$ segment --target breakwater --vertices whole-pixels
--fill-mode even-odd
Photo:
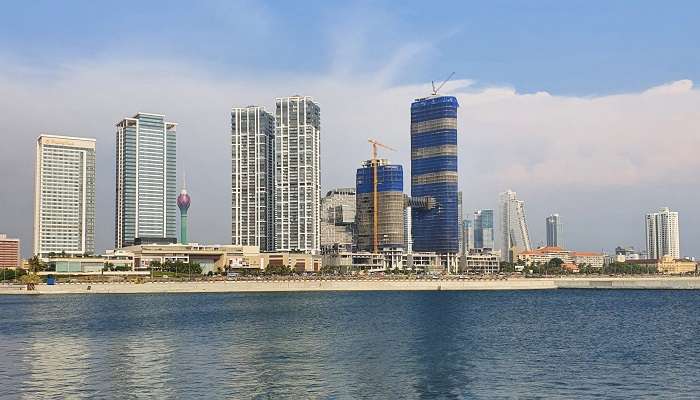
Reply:
[[[642,277],[618,278],[522,278],[500,279],[365,279],[321,279],[208,281],[191,282],[101,283],[64,283],[53,285],[39,284],[32,292],[21,286],[0,286],[0,294],[51,294],[100,293],[186,293],[259,292],[331,291],[442,291],[495,290],[542,290],[565,289],[700,289],[700,277],[662,277],[658,278]]]

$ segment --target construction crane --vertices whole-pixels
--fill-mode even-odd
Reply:
[[[436,89],[434,81],[431,81],[432,88],[433,90],[432,95],[437,95],[440,89],[452,78],[455,73],[456,72],[452,72]]]
[[[372,145],[371,162],[373,170],[373,252],[377,254],[379,245],[378,240],[378,219],[379,215],[378,196],[378,165],[379,161],[377,158],[377,151],[378,147],[381,147],[391,151],[396,151],[396,150],[374,139],[368,139],[368,142]]]

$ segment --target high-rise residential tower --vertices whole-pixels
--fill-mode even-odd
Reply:
[[[308,253],[319,253],[320,248],[320,108],[309,96],[293,96],[276,99],[274,160],[275,170],[274,205],[275,209],[274,218],[275,250],[284,251],[296,250]]]
[[[524,207],[524,202],[518,199],[515,192],[509,190],[500,194],[501,230],[501,245],[502,257],[507,260],[513,262],[513,252],[530,251],[531,247]]]
[[[546,231],[547,243],[546,241],[548,247],[564,247],[563,240],[563,226],[559,214],[552,214],[546,218]]]
[[[665,256],[670,256],[676,259],[680,258],[679,222],[678,212],[671,211],[667,206],[654,213],[650,213],[646,215],[646,244],[648,257],[651,259],[659,259]]]
[[[483,209],[481,210],[475,210],[473,217],[474,221],[473,226],[474,248],[479,249],[488,249],[495,250],[494,221],[494,211],[491,209]]]
[[[51,253],[83,254],[95,252],[94,234],[95,229],[95,140],[91,139],[49,135],[42,135],[37,139],[35,177],[34,251],[35,255],[46,257]]]
[[[233,108],[231,114],[231,136],[232,184],[231,188],[232,198],[232,245],[254,245],[265,251],[274,251],[274,143],[275,123],[273,115],[257,105],[239,108]]]
[[[166,242],[173,243],[177,241],[176,226],[176,199],[178,194],[176,188],[176,123],[167,122],[162,114],[138,113],[134,117],[124,119],[117,124],[116,141],[116,204],[115,227],[115,247],[120,248],[138,243],[159,243]]]
[[[458,201],[457,110],[459,105],[456,97],[435,95],[415,100],[411,106],[411,195],[414,199],[431,198],[435,201],[435,207],[427,208],[414,207],[412,211],[413,235],[413,249],[418,252],[435,252],[441,254],[457,254],[459,250],[460,232],[460,223],[458,213]]]
[[[374,252],[375,226],[376,228],[377,251],[404,249],[404,213],[403,170],[401,165],[390,164],[386,159],[366,160],[356,173],[356,213],[357,235],[357,250]],[[375,161],[377,170],[377,204],[374,203],[374,173]],[[377,218],[375,223],[375,214]]]

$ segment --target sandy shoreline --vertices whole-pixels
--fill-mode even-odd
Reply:
[[[100,294],[115,293],[213,293],[236,292],[293,292],[316,291],[423,291],[514,290],[592,289],[700,289],[700,277],[624,278],[524,278],[484,280],[460,280],[456,279],[416,280],[336,280],[332,279],[322,280],[276,280],[177,282],[117,283],[66,283],[54,285],[38,284],[35,291],[28,291],[19,286],[0,285],[0,295],[5,294],[61,294],[96,293]]]

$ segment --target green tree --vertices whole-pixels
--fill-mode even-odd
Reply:
[[[29,266],[30,271],[34,274],[35,274],[46,269],[46,263],[45,263],[36,255],[35,255],[28,260]]]

